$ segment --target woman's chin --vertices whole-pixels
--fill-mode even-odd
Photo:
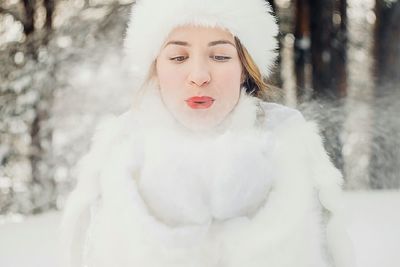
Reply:
[[[181,123],[184,127],[191,131],[198,132],[202,132],[209,131],[215,128],[216,126],[215,124],[205,123],[206,122],[191,121],[191,122]]]
[[[194,132],[207,132],[212,131],[218,127],[223,119],[211,118],[187,118],[183,119],[177,119],[177,121],[187,129]]]
[[[191,109],[186,106],[177,108],[168,108],[168,105],[166,108],[175,120],[177,122],[186,129],[193,132],[211,132],[215,129],[224,121],[228,114],[224,115],[226,113],[222,110],[213,108],[205,109]]]

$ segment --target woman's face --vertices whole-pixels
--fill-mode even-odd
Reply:
[[[182,26],[173,30],[167,38],[156,60],[156,74],[160,89],[162,99],[166,107],[177,120],[189,129],[196,130],[210,129],[221,123],[234,108],[238,101],[240,94],[242,70],[233,35],[222,28],[213,28],[190,26]]]

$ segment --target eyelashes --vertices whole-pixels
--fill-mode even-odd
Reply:
[[[179,56],[175,57],[169,58],[169,60],[178,62],[182,62],[188,58],[189,57],[183,56]]]
[[[229,61],[227,60],[231,59],[231,57],[225,56],[212,56],[211,58],[215,59],[213,60],[222,61]]]
[[[232,58],[228,56],[224,56],[216,55],[214,56],[210,56],[210,58],[218,62],[225,62],[230,60]],[[189,58],[188,56],[177,56],[175,57],[170,57],[169,60],[174,61],[178,63],[179,63],[183,62]]]

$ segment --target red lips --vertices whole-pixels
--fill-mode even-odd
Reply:
[[[187,98],[189,99],[185,100],[186,102],[189,106],[190,107],[194,109],[204,109],[208,108],[213,104],[214,100],[212,97],[206,96],[194,96],[196,97]]]

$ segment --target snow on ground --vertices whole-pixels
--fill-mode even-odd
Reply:
[[[354,243],[356,255],[358,259],[358,267],[400,267],[400,191],[393,191],[391,192],[353,192],[345,194],[346,206],[346,210],[349,233]],[[60,213],[54,212],[30,218],[20,223],[11,223],[0,225],[0,267],[57,267],[56,255],[57,235],[57,229],[60,218]]]
[[[353,241],[358,261],[358,267],[400,267],[400,191],[386,192],[381,192],[360,192],[346,193],[346,199],[347,205],[346,210],[348,221],[348,229]]]
[[[32,217],[20,223],[12,223],[0,225],[0,267],[57,267],[56,260],[57,229],[60,218],[60,214],[56,212],[52,212],[37,216]]]

